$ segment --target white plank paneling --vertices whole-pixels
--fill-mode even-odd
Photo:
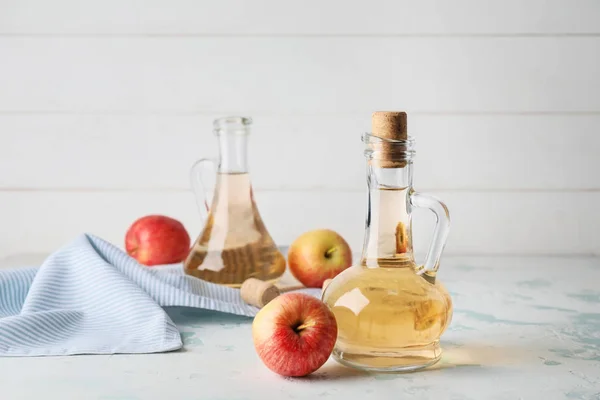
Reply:
[[[375,109],[406,109],[410,111],[447,112],[598,112],[600,108],[600,37],[575,38],[269,38],[9,38],[0,38],[0,111],[75,111],[206,112],[295,114],[367,113]]]
[[[211,131],[213,116],[31,115],[0,115],[0,188],[52,189],[77,188],[108,189],[189,189],[188,171],[195,159],[217,155],[217,140]],[[427,189],[494,190],[579,190],[600,189],[600,147],[600,116],[517,116],[477,116],[418,115],[409,117],[410,132],[417,140],[417,157],[415,161],[415,185]],[[363,190],[365,185],[363,147],[359,136],[370,128],[370,116],[292,117],[255,116],[249,150],[253,182],[257,189],[282,190]]]
[[[277,242],[288,245],[300,232],[322,226],[341,231],[357,249],[362,242],[365,190],[361,132],[368,130],[372,110],[403,109],[410,113],[410,132],[417,138],[416,187],[440,195],[449,205],[454,221],[447,254],[600,254],[596,228],[599,224],[600,166],[600,2],[593,0],[507,0],[340,1],[273,1],[113,0],[86,2],[71,0],[0,0],[0,222],[0,257],[51,251],[85,230],[120,244],[127,225],[140,215],[165,212],[185,222],[193,236],[200,229],[192,196],[188,190],[188,168],[196,158],[216,153],[216,141],[211,132],[212,118],[229,114],[251,115],[256,121],[250,147],[251,170],[260,208]],[[422,253],[433,218],[424,212],[416,225],[417,247]]]
[[[600,200],[600,193],[493,193],[432,192],[447,203],[452,217],[452,229],[446,250],[448,254],[532,254],[543,255],[600,254],[597,229],[600,224],[600,214],[596,211]],[[0,257],[5,258],[24,253],[52,252],[82,232],[94,233],[118,245],[122,243],[127,226],[140,216],[151,213],[166,214],[181,220],[193,236],[199,233],[200,225],[192,195],[186,192],[169,193],[159,192],[0,192],[0,219],[4,227],[0,232]],[[329,228],[339,231],[357,252],[361,250],[366,199],[365,194],[360,192],[282,192],[258,191],[256,197],[258,206],[268,228],[275,240],[282,245],[287,245],[303,232],[310,229]],[[419,253],[423,252],[428,243],[433,216],[425,210],[420,210],[414,216],[415,246]]]
[[[184,0],[153,0],[141,2],[133,0],[76,1],[69,0],[38,1],[34,0],[0,0],[0,33],[43,34],[241,34],[267,35],[288,34],[483,34],[599,33],[600,6],[597,1],[591,0],[510,0],[506,1],[482,0],[456,0],[451,2],[442,0],[400,1],[382,0],[362,1],[326,1],[310,0],[301,2],[270,0],[249,1],[237,0],[204,1]]]

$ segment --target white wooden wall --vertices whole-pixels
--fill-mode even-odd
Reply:
[[[362,242],[365,201],[364,163],[360,134],[369,129],[372,110],[407,110],[410,131],[417,141],[415,187],[446,200],[454,221],[445,254],[600,254],[600,0],[470,0],[372,1],[114,0],[0,0],[0,257],[50,252],[82,232],[93,233],[121,245],[126,228],[135,218],[153,212],[180,218],[194,237],[201,229],[188,180],[188,169],[195,159],[217,152],[211,120],[224,115],[246,115],[254,118],[250,163],[259,208],[276,242],[288,244],[303,231],[324,226],[340,231],[358,251]],[[425,249],[433,217],[425,212],[416,215],[416,248]]]

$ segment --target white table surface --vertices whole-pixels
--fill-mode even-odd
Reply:
[[[367,374],[344,367],[331,359],[317,372],[306,378],[283,378],[265,368],[254,351],[251,335],[251,319],[201,310],[185,309],[168,309],[169,314],[181,329],[185,345],[183,350],[166,354],[21,358],[0,358],[0,399],[97,399],[110,400],[165,399],[189,400],[262,399],[335,399],[348,397],[367,399],[600,399],[600,258],[517,258],[497,257],[461,258],[445,257],[439,275],[453,296],[455,311],[451,326],[442,338],[443,358],[436,366],[420,372],[405,374]],[[41,255],[0,260],[0,267],[37,264]]]

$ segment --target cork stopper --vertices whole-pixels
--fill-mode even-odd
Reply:
[[[273,284],[254,278],[250,278],[244,281],[240,289],[240,293],[243,300],[247,303],[256,307],[261,308],[281,294],[280,290]]]
[[[372,133],[376,136],[388,139],[397,140],[407,140],[408,136],[407,131],[407,116],[406,112],[391,112],[379,111],[372,114]]]
[[[379,111],[372,114],[372,134],[380,138],[396,141],[404,141],[408,140],[407,125],[407,112]],[[407,163],[403,158],[407,149],[405,144],[381,141],[380,143],[372,143],[371,146],[376,153],[374,159],[370,161],[371,164],[382,168],[403,168]]]

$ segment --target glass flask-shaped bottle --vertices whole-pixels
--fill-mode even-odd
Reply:
[[[286,261],[268,232],[260,215],[255,201],[247,163],[247,144],[250,133],[251,119],[242,117],[227,117],[214,120],[214,131],[218,139],[220,156],[218,163],[210,159],[202,159],[196,162],[192,168],[192,184],[198,203],[204,226],[184,263],[184,269],[187,274],[208,281],[233,287],[240,287],[245,280],[251,277],[266,281],[275,282],[285,272]],[[212,180],[206,178],[209,171],[215,186],[213,190],[206,184]]]
[[[452,318],[452,303],[449,293],[436,277],[440,259],[446,240],[449,227],[449,215],[446,206],[436,198],[413,191],[414,138],[407,136],[405,112],[375,112],[372,118],[372,132],[363,136],[367,161],[368,205],[363,248],[360,263],[349,268],[334,278],[323,291],[322,298],[335,315],[338,325],[338,338],[332,355],[340,363],[360,369],[378,371],[409,371],[424,368],[437,362],[441,356],[439,340]],[[432,210],[438,220],[424,265],[417,265],[413,257],[411,222],[411,212],[416,206]]]

